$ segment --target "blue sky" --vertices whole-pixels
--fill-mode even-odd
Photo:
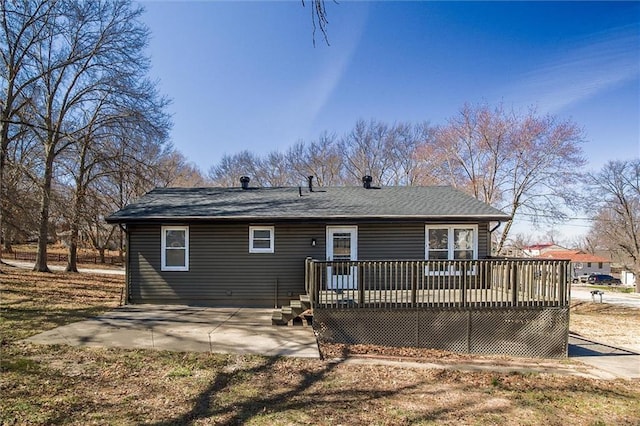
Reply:
[[[535,106],[541,114],[550,113],[572,119],[584,128],[587,141],[583,147],[591,168],[600,168],[607,160],[640,157],[640,2],[505,2],[327,2],[329,47],[317,32],[313,47],[310,5],[296,0],[273,2],[215,1],[142,1],[146,11],[143,19],[153,33],[149,52],[152,62],[152,77],[159,80],[161,92],[171,98],[174,123],[172,138],[175,147],[205,172],[224,155],[247,149],[257,154],[286,149],[300,139],[308,141],[327,131],[340,135],[350,130],[358,119],[374,119],[390,123],[427,121],[436,126],[457,113],[464,103],[504,103],[507,107],[522,108]]]

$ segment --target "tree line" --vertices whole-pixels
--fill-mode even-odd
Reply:
[[[248,151],[225,155],[207,173],[213,186],[238,186],[240,175],[249,175],[256,186],[304,186],[308,176],[313,176],[318,186],[356,186],[364,175],[372,176],[375,185],[392,186],[417,185],[451,185],[511,215],[513,219],[507,222],[496,234],[495,248],[498,254],[513,239],[511,229],[513,221],[524,217],[535,224],[560,224],[576,214],[586,214],[592,225],[586,239],[579,244],[588,251],[607,250],[614,254],[614,259],[640,276],[640,159],[610,161],[597,172],[585,172],[586,161],[582,148],[585,138],[583,131],[575,122],[552,115],[540,115],[533,108],[525,111],[507,110],[502,105],[468,104],[443,124],[432,126],[428,122],[390,124],[374,120],[359,120],[352,129],[343,135],[325,132],[312,141],[299,141],[284,152],[273,151],[261,157]]]
[[[319,186],[355,185],[366,175],[372,176],[374,184],[385,186],[414,185],[451,185],[514,216],[524,215],[547,221],[561,220],[567,215],[566,206],[576,206],[571,188],[580,182],[579,170],[585,163],[582,150],[583,132],[575,123],[549,115],[539,115],[533,109],[522,112],[504,109],[502,105],[494,106],[481,104],[464,106],[443,125],[432,126],[427,123],[388,123],[361,120],[343,136],[324,132],[318,139],[307,142],[300,141],[284,152],[272,152],[261,158],[247,151],[225,156],[209,170],[209,177],[216,186],[237,186],[238,174],[249,174],[258,186],[284,186],[299,185],[309,176],[314,176]],[[496,249],[501,250],[508,238],[512,221],[504,225]]]
[[[225,155],[204,175],[169,143],[171,121],[166,109],[170,101],[158,92],[157,84],[148,77],[149,59],[144,55],[150,33],[140,20],[143,9],[128,0],[101,1],[59,0],[1,0],[0,21],[0,229],[5,250],[15,241],[38,240],[38,253],[35,270],[46,271],[47,242],[63,235],[69,247],[68,270],[75,271],[79,240],[85,240],[101,253],[109,246],[124,249],[121,229],[107,225],[103,218],[156,186],[238,186],[240,175],[249,175],[256,186],[299,186],[311,175],[319,186],[357,185],[365,174],[373,177],[374,185],[451,185],[518,218],[524,216],[537,221],[562,221],[571,210],[585,209],[595,219],[590,239],[592,246],[614,245],[630,259],[638,272],[638,160],[608,163],[601,172],[584,175],[583,132],[577,123],[531,109],[518,111],[500,105],[466,104],[443,124],[359,120],[345,135],[325,132],[311,141],[300,140],[284,152],[274,151],[260,157],[248,151]],[[496,248],[500,252],[511,235],[511,220],[497,234]]]
[[[153,187],[172,184],[192,167],[169,143],[170,118],[166,110],[169,100],[159,94],[155,83],[148,78],[149,60],[144,53],[150,33],[140,20],[143,9],[126,0],[104,1],[54,0],[2,0],[0,12],[0,90],[0,223],[4,249],[9,249],[13,241],[35,239],[39,242],[35,270],[47,271],[47,242],[63,229],[69,246],[68,270],[75,271],[78,241],[81,232],[102,254],[118,230],[104,224],[104,215],[125,205]]]

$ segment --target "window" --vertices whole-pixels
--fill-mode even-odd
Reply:
[[[590,268],[591,268],[592,264],[591,266],[591,262],[587,262],[587,267]]]
[[[249,253],[274,253],[274,226],[249,226]]]
[[[162,234],[161,243],[161,270],[166,271],[189,271],[189,230],[188,226],[163,226],[161,229]]]
[[[598,268],[601,269],[603,268],[603,262],[598,262]]]
[[[472,260],[477,259],[477,225],[427,225],[425,228],[425,258],[428,260],[438,260],[442,261],[451,260]],[[453,270],[454,265],[444,262],[440,265],[432,265],[430,270],[426,272],[431,275],[447,275],[457,273]]]

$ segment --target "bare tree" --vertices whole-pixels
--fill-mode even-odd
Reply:
[[[85,2],[70,0],[61,0],[55,3],[58,14],[55,23],[57,31],[52,31],[50,36],[36,45],[37,53],[34,63],[38,74],[43,76],[37,83],[37,94],[32,99],[31,106],[34,122],[33,133],[43,146],[43,165],[41,179],[41,198],[38,252],[34,269],[40,271],[47,271],[47,237],[52,184],[56,158],[86,133],[88,122],[83,118],[89,106],[99,102],[103,93],[121,89],[113,82],[130,82],[144,75],[148,66],[148,59],[142,54],[148,39],[148,30],[138,21],[142,10],[125,0]]]
[[[200,187],[209,185],[209,181],[202,173],[196,165],[188,161],[184,155],[178,151],[171,150],[160,157],[155,168],[158,176],[156,182],[156,186],[167,187]]]
[[[516,123],[510,132],[508,150],[512,154],[506,163],[509,167],[500,207],[508,211],[513,218],[521,213],[529,215],[535,219],[540,219],[552,222],[566,219],[565,206],[574,207],[577,200],[575,196],[581,177],[577,171],[586,163],[582,152],[583,132],[575,123],[569,120],[562,121],[551,115],[540,117],[532,110],[523,116],[516,116]],[[506,223],[498,248],[499,252],[507,237],[513,222],[512,220]]]
[[[372,176],[374,184],[387,185],[390,181],[388,173],[392,164],[391,152],[392,144],[391,132],[387,124],[373,120],[368,123],[363,120],[359,120],[352,131],[343,137],[337,146],[344,162],[345,177],[354,183],[359,182],[362,177],[366,175]]]
[[[288,165],[286,155],[276,151],[272,151],[264,159],[260,160],[258,165],[257,180],[261,182],[262,186],[274,187],[291,186],[297,185],[299,181],[296,181],[295,177]]]
[[[37,182],[32,178],[30,171],[38,167],[37,158],[37,145],[33,144],[28,138],[18,137],[12,141],[8,148],[4,169],[4,189],[2,206],[4,219],[3,223],[4,231],[4,248],[7,252],[12,250],[11,246],[14,241],[24,242],[36,234],[37,226],[38,188]]]
[[[398,123],[393,126],[390,131],[387,150],[391,160],[389,170],[389,176],[388,183],[395,186],[413,186],[429,180],[427,171],[423,167],[416,153],[419,147],[429,142],[432,136],[432,129],[427,122],[414,125],[407,123]]]
[[[458,115],[449,119],[447,125],[438,128],[435,133],[436,150],[441,152],[439,157],[443,160],[440,165],[442,175],[448,177],[452,185],[468,192],[478,199],[491,204],[496,202],[501,193],[500,188],[506,175],[505,164],[509,157],[508,146],[508,132],[512,131],[515,124],[512,117],[506,115],[500,106],[493,110],[485,104],[475,108],[468,104],[463,107]]]
[[[309,176],[313,176],[318,186],[334,186],[339,184],[342,180],[342,159],[337,147],[337,137],[334,133],[323,132],[318,139],[307,143],[300,141],[292,146],[287,152],[287,163],[289,168],[294,175],[294,179],[303,182]]]
[[[28,104],[29,99],[35,89],[34,83],[44,75],[33,68],[33,62],[35,51],[38,45],[55,31],[55,27],[51,25],[55,18],[55,1],[41,0],[19,0],[15,1],[1,1],[0,6],[0,58],[2,62],[0,66],[0,86],[2,94],[0,98],[0,239],[3,239],[4,225],[4,219],[7,212],[5,205],[5,181],[6,159],[10,142],[24,132],[24,128],[20,114]]]
[[[234,155],[229,155],[225,154],[220,161],[218,165],[213,166],[209,169],[208,176],[215,186],[230,187],[239,186],[241,176],[246,175],[250,177],[257,186],[263,186],[263,182],[259,180],[260,172],[260,158],[246,150]]]
[[[562,220],[566,215],[562,207],[575,202],[573,187],[579,183],[579,176],[576,172],[585,162],[582,153],[582,130],[572,121],[561,121],[552,115],[540,116],[532,109],[523,114],[513,111],[507,112],[500,106],[492,108],[486,105],[473,106],[465,105],[459,114],[437,130],[433,142],[422,147],[424,157],[428,154],[433,154],[439,164],[440,176],[443,181],[507,212],[514,218],[521,214],[526,214],[538,220]],[[504,226],[497,248],[499,253],[507,240],[512,224],[512,219]]]
[[[593,216],[594,222],[588,238],[593,241],[598,241],[600,245],[619,255],[620,259],[633,271],[636,277],[636,291],[640,293],[640,237],[640,159],[623,161],[609,161],[599,172],[586,175],[588,200],[586,204],[588,210]]]
[[[315,41],[316,29],[319,29],[327,45],[329,44],[328,39],[327,29],[328,21],[325,2],[324,0],[311,0],[311,17],[313,29],[312,36],[312,40],[315,47]],[[303,8],[305,5],[305,0],[302,0]]]

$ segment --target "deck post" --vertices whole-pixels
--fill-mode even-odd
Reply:
[[[411,307],[416,307],[417,303],[417,290],[418,274],[420,269],[420,265],[419,263],[415,263],[411,269],[411,275],[412,273],[411,282]]]
[[[566,297],[567,277],[567,271],[568,269],[566,263],[562,262],[559,266],[559,291],[558,298],[560,306],[565,306],[567,301]]]
[[[364,303],[365,296],[364,281],[364,266],[362,262],[358,262],[357,265],[358,271],[357,275],[358,283],[358,302],[361,307]]]
[[[461,276],[461,283],[460,287],[461,293],[461,305],[462,307],[466,306],[467,298],[467,289],[468,285],[467,278],[468,280],[467,271],[467,266],[466,262],[461,262],[460,266]]]
[[[512,293],[512,305],[517,307],[518,303],[518,273],[517,262],[516,264],[515,262],[511,264],[510,277]]]
[[[315,273],[316,269],[316,265],[311,257],[306,257],[305,279],[305,283],[307,294],[309,295],[311,307],[315,307],[316,297],[316,288],[317,286],[315,281],[316,279]]]

